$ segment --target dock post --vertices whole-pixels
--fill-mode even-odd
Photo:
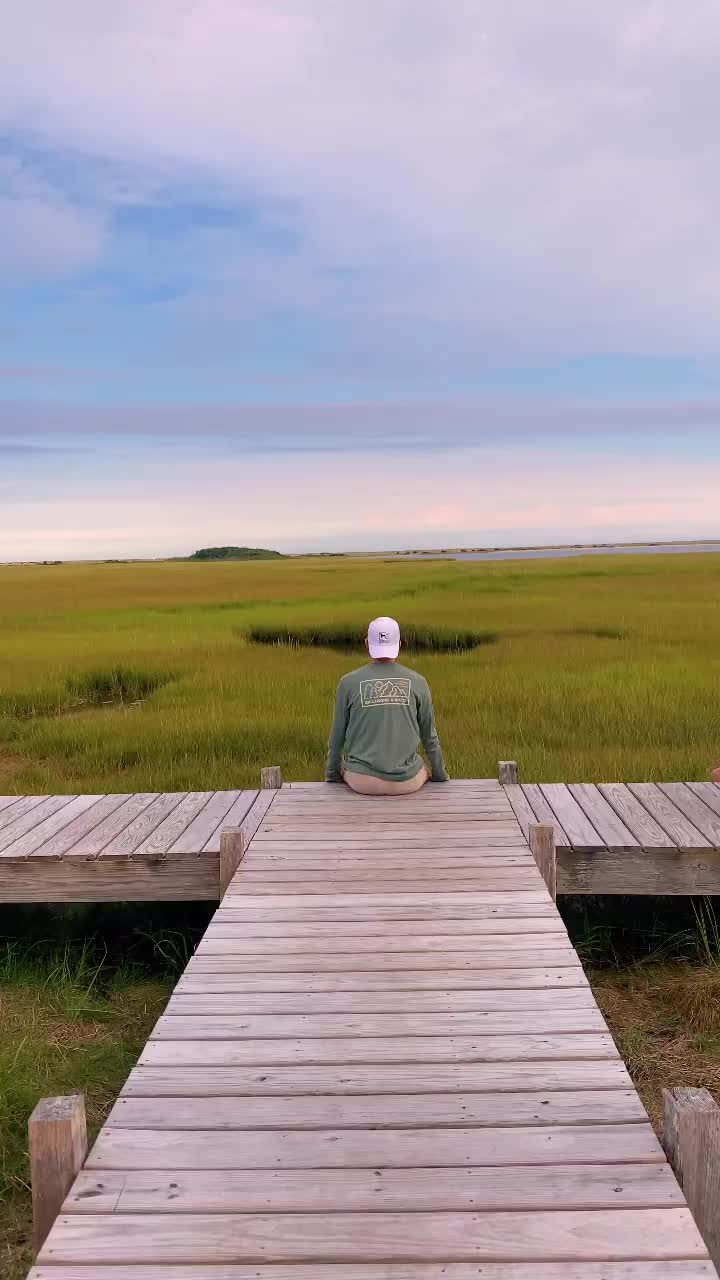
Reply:
[[[282,786],[282,774],[280,766],[270,766],[261,769],[261,789],[280,789]]]
[[[720,1263],[720,1110],[709,1091],[703,1088],[674,1088],[663,1092],[663,1146],[715,1266]]]
[[[530,849],[552,898],[556,901],[556,851],[554,826],[550,824],[531,824],[529,825],[528,838]]]
[[[33,1110],[28,1123],[28,1139],[32,1196],[34,1257],[38,1254],[61,1208],[70,1187],[84,1162],[88,1148],[84,1097],[80,1094],[42,1098]]]
[[[506,761],[502,760],[498,762],[498,773],[499,781],[502,785],[511,784],[517,784],[519,779],[518,767],[516,761]]]
[[[236,872],[245,852],[245,843],[242,828],[226,828],[221,832],[220,841],[219,870],[219,900],[223,899],[229,884]]]

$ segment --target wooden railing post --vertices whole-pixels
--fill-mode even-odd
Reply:
[[[715,1266],[720,1265],[720,1109],[707,1089],[674,1088],[663,1092],[663,1143],[666,1153]]]
[[[28,1136],[33,1216],[33,1249],[36,1256],[46,1239],[70,1187],[83,1164],[87,1153],[87,1136],[84,1097],[79,1094],[65,1096],[51,1097],[40,1100],[31,1114],[28,1125]]]
[[[519,780],[518,767],[516,761],[504,761],[502,760],[498,762],[498,772],[499,782],[504,785],[507,784],[517,784]]]
[[[529,845],[552,899],[556,901],[556,851],[554,826],[550,824],[531,824],[529,826],[528,837]]]
[[[282,774],[280,766],[270,766],[261,769],[261,789],[278,789],[282,787]]]
[[[219,896],[221,901],[224,897],[228,886],[236,872],[245,852],[245,844],[242,828],[227,828],[221,832],[220,841],[219,870]]]

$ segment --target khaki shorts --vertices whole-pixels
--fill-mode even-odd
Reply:
[[[424,763],[418,772],[413,778],[403,781],[387,781],[376,776],[345,770],[343,776],[345,783],[355,792],[367,795],[399,795],[417,792],[429,779],[428,771]]]

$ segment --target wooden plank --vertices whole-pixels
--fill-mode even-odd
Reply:
[[[153,1038],[146,1043],[139,1060],[141,1065],[158,1066],[292,1066],[298,1064],[326,1065],[341,1064],[492,1062],[617,1059],[619,1054],[609,1033],[570,1034],[562,1035],[524,1033],[519,1035],[481,1036],[390,1037],[386,1038],[354,1037],[338,1039],[317,1038],[309,1040],[202,1040]]]
[[[413,851],[377,851],[361,850],[357,854],[344,852],[336,856],[331,852],[273,851],[269,854],[255,846],[247,863],[247,870],[275,875],[282,873],[292,876],[297,871],[305,873],[313,870],[316,874],[352,875],[389,872],[394,876],[396,872],[406,873],[415,869],[426,878],[449,869],[456,874],[461,871],[470,876],[489,868],[503,870],[533,866],[526,849],[473,849],[451,850],[440,853],[429,853],[423,850]]]
[[[341,939],[381,937],[390,935],[396,937],[425,937],[429,933],[451,937],[492,937],[517,933],[519,928],[526,934],[552,934],[567,938],[567,933],[561,920],[548,917],[531,917],[519,924],[519,918],[492,917],[483,919],[448,919],[381,921],[317,921],[276,923],[247,921],[236,917],[232,907],[226,910],[219,910],[214,917],[213,930],[233,928],[245,939],[261,939],[268,944],[277,938],[284,940],[310,938]]]
[[[548,1034],[587,1032],[603,1032],[607,1027],[597,1007],[586,1010],[541,1010],[537,1012],[384,1014],[342,1015],[207,1015],[188,1017],[177,1016],[161,1018],[151,1033],[150,1039],[234,1039],[238,1040],[363,1037],[475,1036],[531,1033]]]
[[[669,836],[675,846],[682,849],[707,848],[707,841],[692,824],[654,783],[629,783],[628,789]]]
[[[636,1123],[624,1125],[584,1125],[512,1128],[337,1130],[300,1132],[245,1131],[242,1141],[242,1162],[245,1169],[292,1168],[313,1169],[493,1166],[579,1164],[664,1163],[664,1154],[650,1125]],[[235,1169],[238,1165],[239,1140],[235,1131],[165,1131],[162,1137],[163,1167],[167,1170]],[[132,1130],[104,1127],[86,1161],[86,1169],[152,1169],[157,1167],[158,1141],[156,1130]]]
[[[603,841],[583,810],[564,784],[541,784],[541,792],[555,815],[555,825],[561,825],[572,847],[580,851],[588,851],[603,847]]]
[[[228,810],[224,817],[202,847],[202,851],[206,853],[219,853],[222,830],[227,827],[241,827],[248,817],[256,802],[259,798],[259,790],[242,790]],[[248,843],[251,837],[248,829],[246,836]]]
[[[552,905],[544,885],[540,889],[507,891],[484,891],[469,893],[439,891],[431,894],[424,890],[413,893],[406,890],[360,893],[355,895],[338,892],[325,894],[283,893],[255,895],[253,901],[242,903],[247,910],[260,911],[269,907],[275,919],[284,919],[275,912],[308,908],[315,912],[325,907],[342,910],[349,908],[354,911],[369,908],[374,916],[380,914],[376,909],[403,908],[439,910],[446,907],[461,908],[464,915],[475,914],[477,908],[514,907],[516,915],[523,914],[527,905]],[[244,896],[240,887],[231,886],[229,892],[240,898]]]
[[[165,1016],[194,1016],[201,1014],[332,1014],[413,1012],[422,1013],[494,1012],[545,1009],[558,1010],[595,1008],[591,990],[581,987],[561,988],[464,991],[441,990],[435,991],[302,993],[236,993],[208,990],[206,980],[198,979],[189,987],[177,987],[165,1010]]]
[[[112,858],[116,859],[131,858],[147,838],[180,803],[185,797],[186,793],[174,792],[176,793],[161,793],[147,806],[142,809],[133,820],[102,849],[98,856],[102,859]]]
[[[171,810],[167,815],[133,851],[131,856],[139,858],[150,857],[164,857],[176,840],[186,829],[194,818],[200,813],[214,793],[205,791],[186,794]]]
[[[720,786],[711,782],[707,782],[695,783],[691,782],[687,784],[692,792],[701,799],[703,803],[717,815],[720,815]]]
[[[23,806],[23,813],[18,813],[16,809],[9,810],[9,814],[14,814],[13,820],[0,829],[0,853],[20,837],[36,827],[46,819],[61,810],[77,797],[73,795],[66,796],[50,796],[41,798],[41,802],[36,805]]]
[[[65,827],[97,804],[103,797],[99,795],[82,795],[74,798],[19,837],[4,849],[1,855],[4,859],[22,861],[31,855],[50,838],[58,832],[62,832]]]
[[[448,920],[516,920],[520,929],[526,921],[544,918],[557,919],[557,913],[548,895],[537,894],[534,902],[521,901],[515,904],[513,894],[510,901],[470,901],[466,895],[436,905],[431,901],[414,901],[410,899],[397,903],[394,898],[384,903],[369,906],[356,896],[335,906],[319,903],[316,897],[307,898],[293,905],[279,905],[275,911],[267,904],[259,904],[257,898],[246,900],[240,894],[224,899],[219,909],[221,913],[232,913],[233,919],[256,923],[271,923],[275,924],[321,922],[367,922]]]
[[[716,1280],[716,1273],[710,1261],[675,1259],[670,1261],[574,1262],[528,1263],[496,1262],[482,1263],[482,1273],[473,1263],[423,1263],[337,1264],[294,1264],[290,1274],[286,1266],[229,1264],[217,1265],[173,1265],[170,1274],[167,1266],[143,1263],[140,1271],[133,1265],[93,1265],[92,1280]],[[33,1267],[27,1280],[89,1280],[86,1266],[70,1265]]]
[[[15,802],[14,804],[5,808],[0,814],[0,832],[22,815],[31,810],[49,798],[46,794],[37,796],[20,796],[14,798]]]
[[[316,972],[347,972],[448,970],[505,968],[510,964],[520,967],[535,967],[538,957],[534,952],[522,950],[466,954],[461,952],[397,953],[378,956],[367,953],[334,957],[318,955],[302,959],[296,954],[266,958],[261,969],[258,958],[249,959],[246,955],[204,950],[192,960],[193,970],[198,972],[242,972],[250,963],[257,972],[274,973],[311,971]],[[547,967],[565,967],[573,962],[574,953],[569,945],[561,949],[543,950],[542,963]]]
[[[558,1210],[553,1212],[457,1213],[255,1214],[163,1214],[61,1215],[38,1261],[60,1263],[84,1260],[86,1265],[105,1262],[144,1262],[184,1263],[256,1261],[265,1257],[277,1262],[385,1260],[464,1261],[615,1259],[707,1258],[706,1250],[688,1209],[681,1207],[656,1209]]]
[[[211,792],[208,802],[171,845],[169,852],[200,853],[208,842],[222,826],[227,814],[232,806],[243,794],[254,798],[255,792],[244,793],[238,790]],[[252,799],[248,799],[248,807],[252,803]]]
[[[19,795],[0,795],[0,814],[20,801],[23,797]]]
[[[445,1128],[543,1126],[577,1124],[647,1124],[647,1116],[634,1089],[619,1090],[494,1093],[467,1093],[328,1095],[317,1097],[300,1095],[261,1097],[172,1097],[152,1098],[123,1096],[114,1104],[105,1125],[128,1130],[152,1129],[161,1134],[168,1130],[276,1131],[344,1129],[416,1129],[426,1127]]]
[[[182,991],[198,990],[258,993],[286,992],[305,993],[327,992],[426,991],[495,990],[588,987],[588,981],[576,956],[566,967],[515,967],[504,969],[393,971],[388,972],[364,971],[320,973],[308,971],[273,974],[247,973],[247,965],[232,971],[212,971],[187,968],[175,990]]]
[[[135,793],[95,827],[79,838],[69,849],[65,850],[63,856],[67,858],[96,859],[101,851],[132,823],[137,816],[144,811],[156,800],[160,798],[158,793]]]
[[[674,843],[625,784],[617,783],[598,784],[598,789],[637,840],[643,849],[649,852],[661,852],[666,849],[675,847]]]
[[[82,1171],[63,1207],[63,1213],[224,1213],[237,1211],[262,1212],[270,1205],[278,1212],[394,1211],[472,1209],[494,1210],[589,1209],[632,1207],[670,1207],[684,1204],[682,1194],[668,1166],[659,1164],[618,1166],[561,1166],[500,1168],[376,1170],[346,1169],[340,1179],[336,1172],[320,1170],[206,1170],[200,1177],[190,1172],[172,1176],[159,1170],[121,1173]]]
[[[430,892],[434,886],[451,888],[458,892],[475,892],[487,888],[534,888],[539,883],[535,867],[530,860],[519,865],[481,866],[416,866],[392,867],[392,856],[388,854],[388,865],[383,868],[366,867],[357,870],[342,868],[304,871],[291,865],[276,869],[262,868],[257,870],[250,858],[246,859],[238,884],[238,891],[246,893],[253,892],[260,886],[265,886],[265,893],[272,892],[275,887],[282,893],[285,885],[291,885],[300,892],[315,892],[318,885],[324,893],[338,885],[344,892],[353,892],[355,886],[381,887],[388,884],[392,893],[396,884],[402,888],[415,884]]]
[[[130,797],[131,793],[120,794],[107,794],[48,839],[40,846],[33,851],[32,858],[37,859],[45,858],[52,859],[63,858],[85,836],[98,827],[108,817],[116,812]]]
[[[0,862],[0,903],[60,902],[190,901],[199,900],[218,901],[218,858],[179,855],[170,859],[149,861],[71,859],[51,860],[30,858],[21,862]]]
[[[346,942],[347,954],[369,951],[374,954],[415,951],[462,951],[483,953],[489,950],[532,950],[536,952],[571,945],[565,932],[559,930],[555,933],[543,932],[539,933],[490,935],[417,934],[413,935],[376,934],[368,936],[348,935]],[[245,937],[242,925],[216,922],[198,949],[197,954],[221,951],[234,954],[247,954],[260,956],[286,954],[296,952],[304,957],[319,953],[337,956],[338,944],[336,937],[269,938]]]
[[[526,799],[535,814],[535,821],[542,824],[548,823],[553,825],[556,830],[556,847],[570,847],[571,843],[557,817],[547,801],[538,784],[520,784]]]
[[[451,1093],[514,1093],[520,1091],[599,1089],[617,1090],[631,1088],[627,1071],[621,1059],[571,1062],[562,1061],[515,1062],[509,1071],[506,1063],[484,1063],[347,1065],[259,1068],[197,1066],[191,1067],[135,1067],[122,1090],[123,1097],[215,1097],[293,1095]]]
[[[36,1254],[44,1243],[66,1196],[88,1152],[85,1108],[82,1094],[42,1098],[34,1108],[28,1122],[28,1150],[31,1180],[33,1223],[33,1249]]]
[[[638,851],[640,847],[639,843],[608,802],[595,784],[572,783],[567,786],[573,797],[585,813],[600,837],[601,843],[609,849],[620,851]]]
[[[566,894],[640,894],[675,895],[720,894],[720,853],[710,850],[682,851],[672,848],[659,852],[638,851],[634,852],[602,851],[586,854],[566,850],[558,851],[558,892]]]
[[[675,806],[706,839],[711,848],[720,849],[720,815],[716,815],[711,808],[704,803],[703,799],[682,783],[659,783],[658,787]]]
[[[537,820],[533,810],[520,784],[509,784],[504,787],[508,799],[525,839],[528,839],[529,825]]]

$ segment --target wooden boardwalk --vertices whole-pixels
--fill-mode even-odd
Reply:
[[[219,853],[221,829],[240,825],[249,840],[270,803],[265,792],[236,791],[42,796],[0,796],[0,902],[159,900],[217,900],[220,895]],[[607,784],[510,784],[504,788],[524,836],[531,822],[550,822],[555,826],[558,858],[558,893],[720,894],[720,786],[711,783]]]
[[[267,794],[270,805],[235,878],[86,1161],[31,1273],[32,1280],[567,1280],[708,1280],[716,1273],[601,1015],[502,786],[489,780],[430,786],[417,796],[388,800],[357,797],[337,786],[293,785]]]

